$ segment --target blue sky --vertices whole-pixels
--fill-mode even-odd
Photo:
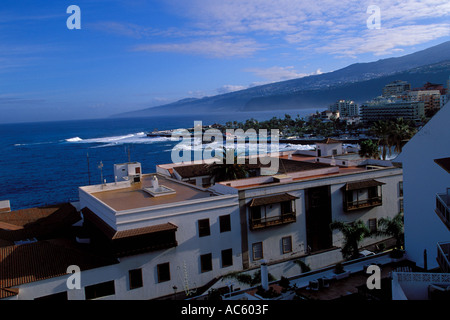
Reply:
[[[446,0],[417,1],[413,0],[330,1],[326,0],[140,0],[44,0],[2,0],[0,10],[0,123],[55,120],[97,118],[172,102],[183,98],[208,96],[246,88],[257,85],[333,71],[357,62],[366,62],[411,53],[450,40],[450,2]],[[81,10],[81,29],[69,30],[65,24],[70,15],[66,11],[70,5],[77,5]],[[380,7],[381,29],[370,29],[367,25],[367,9],[371,4]]]

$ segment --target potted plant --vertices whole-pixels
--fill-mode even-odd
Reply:
[[[290,282],[286,277],[282,276],[279,282],[279,284],[282,288],[282,293],[287,292],[287,291],[290,287]]]
[[[397,248],[395,248],[391,251],[390,256],[394,262],[402,260],[403,256],[404,258],[405,251]]]
[[[350,272],[351,271],[346,271],[344,270],[344,266],[340,262],[336,264],[334,270],[335,275],[334,278],[339,280],[340,279],[344,278],[349,276]]]

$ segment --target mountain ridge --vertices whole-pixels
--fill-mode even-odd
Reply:
[[[432,82],[444,83],[450,74],[450,40],[443,43],[405,56],[382,59],[372,62],[352,64],[346,67],[331,72],[257,86],[237,91],[200,98],[186,98],[172,103],[140,110],[113,115],[113,117],[136,117],[169,114],[175,112],[179,114],[186,113],[222,112],[227,111],[266,111],[274,108],[281,109],[325,108],[331,103],[339,99],[349,99],[361,103],[381,94],[382,88],[386,84],[395,80],[404,80],[410,82],[413,88],[422,85],[427,81]]]

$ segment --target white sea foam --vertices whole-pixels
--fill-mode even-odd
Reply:
[[[69,142],[79,142],[83,140],[84,139],[82,139],[78,137],[74,137],[74,138],[67,139],[64,141]]]
[[[67,139],[64,141],[71,143],[99,144],[104,144],[96,147],[106,147],[113,146],[121,144],[153,143],[162,142],[172,141],[172,137],[147,137],[145,132],[138,132],[138,133],[116,136],[111,136],[94,138],[84,139],[77,137]]]

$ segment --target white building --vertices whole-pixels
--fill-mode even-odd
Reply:
[[[402,153],[395,160],[402,160],[404,172],[405,244],[407,258],[423,268],[425,272],[393,272],[392,277],[392,296],[394,300],[418,300],[449,299],[450,295],[450,179],[450,151],[448,142],[450,135],[450,129],[448,125],[450,117],[450,104],[446,104],[405,146]]]
[[[427,254],[427,269],[438,268],[436,243],[450,240],[449,229],[436,212],[441,210],[436,206],[446,197],[444,196],[450,186],[449,176],[438,163],[444,159],[450,157],[449,141],[450,133],[449,121],[450,117],[450,105],[447,104],[405,145],[402,152],[395,160],[403,163],[404,177],[405,242],[405,246],[408,259],[415,261],[419,267],[425,267],[424,256],[425,249]]]
[[[400,80],[396,80],[386,85],[383,89],[383,96],[385,97],[398,96],[403,95],[407,92],[411,90],[411,85],[405,81]]]
[[[339,100],[333,104],[329,106],[329,111],[333,112],[337,112],[339,113],[339,117],[343,118],[350,117],[354,117],[359,115],[359,110],[358,105],[354,101],[348,100]]]
[[[78,259],[61,259],[58,270],[46,271],[45,276],[34,279],[24,278],[18,282],[0,282],[0,287],[6,299],[60,298],[71,299],[156,299],[182,292],[188,294],[209,286],[229,272],[246,271],[259,268],[264,259],[271,267],[286,262],[291,263],[288,268],[278,268],[282,273],[275,277],[295,275],[299,272],[292,260],[301,259],[313,269],[332,265],[343,260],[341,249],[343,241],[342,234],[329,228],[331,221],[351,222],[360,219],[371,229],[376,228],[378,218],[395,216],[401,208],[402,195],[398,193],[402,180],[402,168],[387,161],[363,159],[354,154],[342,154],[338,145],[330,157],[323,155],[319,157],[293,152],[272,156],[280,162],[278,174],[261,175],[262,168],[253,168],[253,177],[217,183],[207,189],[195,185],[195,178],[189,183],[182,180],[180,167],[196,164],[168,164],[158,166],[155,174],[139,174],[139,181],[132,179],[112,183],[79,188],[79,202],[75,205],[80,209],[83,219],[83,226],[76,237],[76,243],[65,240],[66,250],[79,251]],[[25,261],[24,267],[48,269],[55,261],[38,264],[33,259],[65,256],[58,250],[59,240],[50,246],[47,242],[38,241],[21,247],[8,245],[0,250],[0,259],[13,261],[18,256],[13,253],[20,249],[30,249],[44,244],[45,254],[29,256],[32,261]],[[80,265],[81,289],[68,289],[64,265]],[[370,238],[361,243],[362,247],[373,246],[388,239],[382,238]],[[90,254],[91,264],[82,264],[87,258]]]
[[[424,101],[407,101],[383,98],[377,98],[360,106],[360,111],[363,122],[375,122],[381,120],[391,120],[399,118],[403,118],[405,120],[420,121],[425,115]]]

